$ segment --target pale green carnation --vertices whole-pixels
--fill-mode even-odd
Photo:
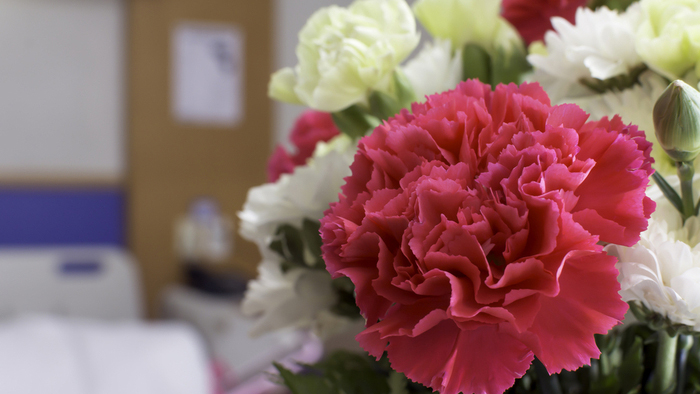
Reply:
[[[513,27],[504,19],[500,16],[501,0],[418,0],[413,6],[414,14],[432,36],[441,39],[450,39],[455,49],[460,48],[469,43],[478,45],[491,52],[497,48],[504,48],[510,50],[514,45],[519,46],[523,45],[519,36]]]
[[[649,67],[672,80],[683,78],[688,71],[700,72],[700,0],[642,0],[641,5],[643,9],[644,19],[637,32],[636,49],[640,56]]]
[[[296,50],[298,64],[294,69],[285,68],[272,75],[268,91],[271,97],[278,100],[305,105],[318,110],[333,112],[341,110],[351,105],[364,102],[372,90],[390,90],[391,77],[398,64],[412,52],[419,40],[415,21],[410,8],[404,0],[357,0],[347,8],[333,6],[321,9],[313,14],[299,33],[299,43]]]

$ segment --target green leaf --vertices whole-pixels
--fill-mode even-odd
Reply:
[[[619,393],[620,389],[620,383],[618,378],[615,374],[605,376],[598,380],[591,382],[591,384],[589,392],[592,394],[615,394]]]
[[[389,392],[389,386],[385,375],[380,374],[375,368],[376,362],[366,355],[343,351],[337,351],[324,360],[313,365],[312,368],[319,370],[330,383],[335,393],[354,394],[384,394]],[[314,392],[309,390],[309,394]]]
[[[562,394],[561,387],[557,375],[551,375],[548,373],[546,368],[539,359],[535,358],[533,362],[535,370],[538,380],[540,388],[540,392],[543,394]]]
[[[501,83],[507,84],[512,83],[520,84],[523,74],[532,68],[526,58],[527,54],[524,48],[519,46],[508,50],[502,47],[495,50],[492,58],[491,81],[492,87]]]
[[[283,237],[283,243],[286,247],[285,254],[288,259],[303,265],[305,264],[304,257],[304,242],[299,230],[292,226],[286,224],[279,227],[276,234]]]
[[[353,105],[341,111],[332,113],[332,117],[335,124],[339,129],[339,130],[352,138],[356,139],[365,135],[368,131],[373,129],[381,123],[380,120],[368,113],[359,106],[357,105]]]
[[[643,340],[639,337],[635,337],[634,341],[631,347],[627,350],[620,366],[618,374],[620,379],[621,393],[624,394],[633,394],[639,392],[641,389],[641,382],[644,370],[643,363]]]
[[[318,394],[336,394],[337,392],[332,387],[329,381],[327,381],[324,377],[310,374],[295,374],[278,363],[272,363],[279,372],[285,386],[294,394],[307,394],[311,393]]]
[[[674,207],[682,214],[683,210],[683,206],[682,201],[676,190],[671,187],[667,182],[663,176],[659,172],[655,172],[651,175],[653,179],[667,199],[671,202]],[[696,215],[697,213],[697,207],[696,209]]]
[[[362,317],[359,308],[356,304],[354,293],[355,287],[351,280],[346,277],[339,277],[341,278],[334,279],[332,283],[338,297],[338,301],[331,308],[332,312],[338,315],[356,319]]]
[[[325,269],[325,263],[322,257],[322,252],[321,247],[323,243],[319,232],[320,230],[320,221],[314,220],[304,219],[302,223],[302,235],[306,246],[314,261],[312,268]]]
[[[408,380],[404,374],[394,371],[389,373],[388,383],[390,390],[389,394],[409,394],[407,388]]]
[[[369,97],[370,111],[374,117],[382,120],[386,120],[398,113],[402,107],[400,103],[396,99],[381,91],[373,91]]]
[[[482,47],[476,44],[470,43],[464,46],[462,50],[462,64],[463,68],[462,80],[473,79],[477,79],[484,83],[491,83],[491,57]]]
[[[417,100],[415,92],[412,85],[403,72],[399,68],[393,73],[393,79],[396,95],[397,100],[401,108],[410,109],[411,104]]]

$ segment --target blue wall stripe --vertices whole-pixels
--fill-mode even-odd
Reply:
[[[39,246],[80,244],[125,246],[125,201],[124,192],[120,189],[61,188],[13,187],[0,187],[0,246]]]

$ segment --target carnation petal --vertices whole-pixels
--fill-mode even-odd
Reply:
[[[474,330],[463,332],[453,322],[445,321],[418,336],[404,336],[392,338],[387,348],[391,364],[394,369],[405,374],[411,379],[429,386],[443,394],[472,393],[501,393],[513,385],[514,381],[526,372],[533,358],[532,353],[523,343],[512,337],[499,331],[495,326],[483,326]],[[416,359],[415,354],[423,356]]]
[[[593,334],[604,334],[621,320],[627,310],[627,305],[616,296],[620,287],[617,281],[617,271],[614,266],[616,259],[602,252],[572,252],[561,272],[559,280],[561,290],[556,297],[541,297],[541,311],[530,330],[537,338],[522,337],[523,341],[527,343],[551,373],[558,373],[563,369],[574,370],[590,362],[590,358],[596,358],[600,353],[595,343]]]

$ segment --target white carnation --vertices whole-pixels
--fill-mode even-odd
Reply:
[[[602,80],[629,73],[643,63],[635,49],[635,33],[641,21],[641,8],[635,4],[622,13],[603,7],[594,11],[586,8],[578,8],[576,15],[575,25],[560,17],[551,18],[554,31],[548,31],[544,37],[548,54],[530,54],[527,59],[535,67],[535,79],[541,79],[546,90],[551,94],[550,90],[561,94],[556,100],[564,96],[569,88],[575,88],[581,78],[594,78]],[[558,85],[550,88],[550,84]]]
[[[450,40],[436,40],[431,43],[426,43],[416,57],[412,59],[403,67],[403,71],[413,88],[418,101],[423,101],[426,96],[445,91],[450,89],[454,89],[461,79],[462,75],[462,69],[461,48],[453,53]]]
[[[265,184],[250,189],[242,211],[237,214],[240,220],[240,234],[243,238],[256,243],[263,255],[267,257],[274,253],[268,247],[278,227],[284,223],[301,228],[304,219],[322,219],[324,211],[328,209],[330,203],[336,201],[345,177],[351,175],[350,166],[353,161],[356,146],[346,135],[340,135],[332,140],[331,144],[319,143],[314,156],[306,165],[296,167],[293,173],[281,175],[277,182]]]
[[[285,327],[310,328],[323,337],[333,334],[343,328],[351,320],[340,316],[329,318],[332,314],[328,309],[336,303],[337,298],[329,272],[317,269],[295,268],[283,273],[281,266],[281,257],[268,248],[279,225],[287,224],[300,228],[304,219],[319,220],[331,202],[336,201],[345,177],[351,174],[350,168],[356,149],[355,142],[343,134],[326,143],[319,143],[313,156],[306,165],[297,167],[292,174],[284,174],[275,182],[252,188],[249,192],[243,211],[239,212],[241,236],[257,244],[264,259],[258,267],[259,277],[249,282],[242,306],[244,313],[259,317],[251,333],[257,335]]]
[[[347,8],[332,6],[320,9],[312,15],[300,32],[296,52],[299,63],[295,68],[285,68],[273,74],[269,87],[269,94],[272,98],[292,103],[302,103],[312,108],[330,112],[339,111],[351,105],[364,101],[371,90],[386,90],[395,67],[407,57],[417,45],[419,40],[414,16],[405,0],[357,0]]]
[[[259,275],[257,279],[250,281],[242,305],[242,310],[245,314],[259,317],[251,330],[251,335],[261,335],[278,329],[287,327],[311,329],[321,337],[327,337],[340,331],[349,324],[351,319],[333,314],[328,309],[337,302],[337,295],[332,286],[332,279],[329,273],[324,270],[296,268],[283,273],[278,260],[264,260],[258,268]]]
[[[620,293],[624,301],[639,301],[651,310],[666,316],[673,322],[691,327],[700,332],[700,244],[700,220],[696,217],[691,217],[683,224],[681,216],[661,194],[657,186],[652,186],[647,193],[657,201],[657,209],[650,220],[648,229],[641,234],[640,242],[632,247],[626,247],[615,245],[608,245],[605,251],[618,257],[619,281],[621,285]],[[669,183],[678,184],[677,177],[668,177]],[[696,179],[695,186],[696,190],[700,183]]]

